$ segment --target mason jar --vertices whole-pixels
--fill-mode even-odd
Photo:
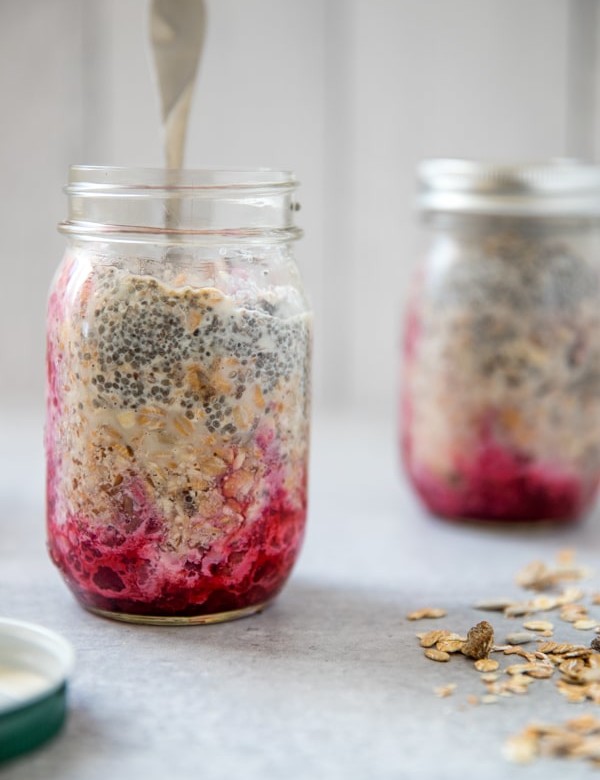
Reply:
[[[435,514],[446,517],[504,521],[575,520],[593,504],[600,475],[600,167],[561,160],[545,164],[496,166],[471,160],[426,160],[419,169],[420,190],[419,203],[423,221],[422,262],[417,269],[405,327],[401,412],[403,456],[408,476],[422,501]]]
[[[302,232],[294,225],[296,180],[290,172],[165,171],[73,166],[68,184],[69,216],[60,226],[68,245],[50,292],[47,337],[47,522],[50,555],[79,602],[93,612],[120,620],[151,623],[209,623],[258,612],[276,596],[290,574],[302,541],[306,516],[310,389],[311,317],[291,247]]]

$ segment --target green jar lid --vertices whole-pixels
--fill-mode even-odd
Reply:
[[[74,653],[70,644],[57,634],[40,626],[24,622],[0,618],[0,763],[36,747],[52,737],[59,731],[65,719],[67,679],[73,667]]]

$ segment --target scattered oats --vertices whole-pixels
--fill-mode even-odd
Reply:
[[[513,645],[519,645],[526,644],[531,642],[537,638],[534,634],[527,632],[514,632],[507,635],[506,640],[508,644]]]
[[[600,739],[597,737],[589,737],[586,739],[581,739],[579,744],[574,747],[570,752],[570,756],[576,758],[583,758],[591,760],[597,767],[600,760]]]
[[[533,561],[520,570],[515,577],[517,584],[524,588],[541,589],[539,585],[540,581],[546,577],[549,570],[547,566],[542,561]]]
[[[559,605],[560,601],[559,597],[555,596],[541,595],[531,600],[532,611],[546,611],[551,610],[555,608]]]
[[[439,686],[434,688],[434,693],[440,698],[445,698],[451,696],[455,691],[457,687],[457,683],[451,683],[443,686]]]
[[[595,684],[593,685],[588,685],[586,688],[586,692],[587,698],[591,700],[595,704],[600,704],[600,685]]]
[[[498,681],[500,676],[499,674],[492,672],[486,672],[481,674],[480,678],[482,682],[487,683],[494,683]]]
[[[553,676],[554,672],[554,666],[550,663],[545,664],[534,664],[529,670],[524,673],[531,677],[535,679],[548,679]]]
[[[564,590],[561,594],[555,595],[542,594],[526,601],[520,602],[515,602],[505,608],[504,613],[506,617],[517,617],[532,613],[543,611],[547,611],[570,604],[582,598],[583,592],[578,588],[571,587]]]
[[[494,634],[493,627],[486,621],[481,621],[475,626],[469,629],[466,641],[461,650],[464,655],[476,659],[482,659],[488,656],[494,642]]]
[[[569,702],[574,703],[582,703],[587,699],[585,689],[578,685],[577,684],[569,683],[563,680],[558,680],[556,684],[559,692],[566,697]]]
[[[545,756],[566,757],[575,755],[574,751],[581,747],[584,738],[579,734],[569,732],[565,730],[558,733],[554,731],[542,735],[541,748],[541,754]]]
[[[585,660],[582,658],[572,658],[570,659],[562,660],[558,665],[558,669],[565,678],[576,682],[580,682],[582,673],[585,667]]]
[[[516,579],[517,583],[523,588],[541,591],[548,589],[564,581],[573,581],[582,579],[590,575],[590,570],[585,567],[574,566],[572,563],[567,565],[560,564],[554,569],[539,561],[534,561],[528,565],[517,574]]]
[[[549,642],[543,642],[538,645],[538,651],[542,653],[550,653],[556,655],[562,655],[573,651],[582,649],[587,651],[587,648],[567,643]]]
[[[475,609],[486,611],[503,611],[515,603],[515,599],[504,597],[500,597],[500,598],[485,600],[477,602],[474,606]]]
[[[590,761],[597,767],[600,763],[600,721],[591,714],[585,714],[577,718],[568,720],[563,725],[530,724],[520,733],[509,738],[505,744],[503,752],[506,759],[520,763],[527,763],[539,756],[552,757],[562,757],[572,759],[586,759]]]
[[[526,663],[514,664],[508,666],[505,670],[506,674],[511,675],[523,674],[533,666],[535,662]]]
[[[559,566],[566,567],[570,567],[574,565],[576,554],[575,550],[572,548],[564,548],[558,552],[557,557],[557,562]]]
[[[590,734],[596,732],[600,732],[600,720],[590,713],[587,713],[567,721],[565,725],[569,730],[585,734]]]
[[[565,659],[566,658],[589,657],[592,653],[592,649],[581,646],[573,645],[571,650],[570,650],[564,654]]]
[[[523,622],[523,627],[528,630],[537,632],[541,632],[552,631],[554,627],[552,623],[548,621],[540,620],[532,620]]]
[[[429,631],[417,634],[427,658],[440,662],[449,662],[451,654],[460,652],[473,660],[486,692],[482,697],[468,696],[466,701],[471,705],[498,703],[500,698],[526,694],[533,683],[556,675],[556,690],[570,703],[600,705],[600,636],[595,636],[589,647],[568,642],[544,641],[553,636],[555,627],[551,621],[531,619],[535,613],[557,610],[561,620],[573,624],[574,629],[600,632],[600,620],[591,617],[582,601],[584,593],[578,586],[559,587],[565,582],[579,580],[589,575],[589,569],[576,565],[574,551],[564,550],[559,554],[557,566],[552,567],[538,561],[531,563],[517,575],[517,581],[522,587],[539,592],[523,602],[508,597],[477,601],[476,609],[501,612],[507,617],[523,617],[523,630],[510,631],[504,645],[494,645],[494,629],[487,621],[482,621],[468,631],[466,638],[446,630]],[[526,763],[539,756],[564,757],[586,759],[600,768],[600,717],[584,714],[566,721],[563,725],[531,724],[507,741],[503,752],[510,761]],[[444,609],[425,608],[411,613],[406,617],[411,620],[446,616]],[[516,655],[521,662],[511,664],[501,674],[499,661],[489,657],[490,652],[502,652],[507,656]],[[434,688],[435,694],[441,698],[453,695],[457,686],[453,683]],[[600,606],[600,591],[591,595],[591,602]],[[520,645],[538,642],[536,649],[528,651]]]
[[[529,652],[518,646],[508,646],[502,649],[505,655],[517,655],[524,658],[530,662],[533,662],[535,659],[535,653]]]
[[[594,619],[579,619],[574,622],[573,625],[574,628],[580,630],[589,630],[594,629],[598,626],[598,622]]]
[[[459,639],[442,639],[436,644],[436,648],[441,651],[446,652],[450,654],[460,652],[464,646],[465,640]]]
[[[528,614],[534,611],[531,601],[526,601],[524,602],[514,602],[504,610],[504,615],[507,617],[520,617]]]
[[[504,683],[504,688],[507,693],[511,694],[522,695],[527,693],[530,685],[535,681],[533,677],[520,674],[511,677],[508,681]]]
[[[444,617],[448,614],[446,611],[440,608],[436,608],[426,607],[412,612],[407,615],[407,619],[412,621],[424,619],[435,619]]]
[[[474,666],[478,672],[492,672],[496,671],[499,667],[499,662],[496,660],[488,658],[482,658],[474,661]]]
[[[584,668],[581,673],[581,680],[585,683],[594,685],[588,685],[588,694],[592,694],[591,698],[596,696],[597,683],[600,683],[600,668]]]
[[[534,663],[518,664],[511,665],[505,669],[506,673],[510,675],[527,675],[535,679],[545,679],[551,677],[554,672],[554,665],[547,663]]]
[[[438,650],[434,648],[430,648],[425,650],[424,655],[429,659],[433,661],[442,662],[446,662],[450,659],[450,655],[448,653]]]
[[[557,597],[558,605],[563,606],[569,605],[580,600],[584,596],[584,592],[580,588],[574,587],[569,587],[564,590],[562,594]]]
[[[573,623],[578,620],[586,618],[588,616],[588,612],[587,608],[579,604],[574,604],[562,608],[559,614],[560,619],[566,622]]]
[[[538,741],[537,734],[528,727],[518,735],[512,736],[507,740],[504,746],[503,753],[504,757],[511,762],[524,764],[532,761],[539,755]]]
[[[420,641],[421,647],[432,647],[439,641],[450,636],[452,632],[443,629],[430,630],[432,631],[416,634]]]
[[[494,680],[491,680],[487,682],[482,679],[484,675],[479,679],[481,679],[485,686],[487,693],[497,695],[501,695],[506,696],[506,681],[498,679]],[[500,674],[495,674],[496,678],[500,678]]]

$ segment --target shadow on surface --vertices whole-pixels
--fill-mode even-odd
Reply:
[[[355,667],[397,665],[403,643],[408,645],[410,639],[403,627],[403,604],[398,590],[359,588],[346,588],[329,583],[296,579],[289,584],[275,603],[261,614],[238,622],[209,627],[207,632],[199,637],[202,646],[221,646],[235,654],[250,651],[262,658],[289,660],[304,659],[307,664],[331,663],[343,664],[344,668]]]
[[[62,777],[64,769],[75,770],[80,765],[88,765],[102,744],[102,728],[87,708],[78,703],[73,703],[68,696],[68,710],[65,724],[59,733],[48,741],[34,750],[23,754],[0,766],[0,777],[13,778],[44,777],[49,779]],[[75,743],[78,749],[72,748]]]

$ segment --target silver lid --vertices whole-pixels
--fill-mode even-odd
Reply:
[[[472,160],[439,158],[424,160],[418,167],[419,192],[417,202],[421,210],[507,215],[556,215],[587,216],[600,215],[600,166],[569,159],[559,159],[541,163],[501,165]]]

